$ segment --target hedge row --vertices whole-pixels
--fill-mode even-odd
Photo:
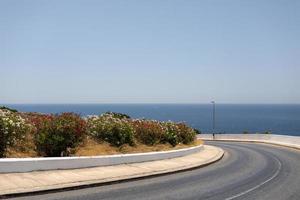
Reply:
[[[19,113],[4,109],[0,110],[0,157],[4,157],[7,147],[13,146],[15,143],[24,139],[26,134],[33,134],[34,143],[36,147],[36,151],[42,156],[66,156],[88,136],[93,138],[100,142],[104,141],[118,147],[127,144],[132,146],[138,143],[149,145],[153,145],[161,143],[168,143],[175,147],[178,143],[188,144],[194,141],[196,133],[195,130],[182,123],[166,122],[162,122],[150,120],[141,120],[131,119],[128,115],[117,113],[107,113],[97,116],[90,116],[86,118],[82,118],[78,115],[74,113],[64,113],[57,115],[50,115],[34,113]]]

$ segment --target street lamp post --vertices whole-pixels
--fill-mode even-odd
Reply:
[[[211,102],[213,106],[213,138],[214,140],[215,130],[215,101],[211,101]]]

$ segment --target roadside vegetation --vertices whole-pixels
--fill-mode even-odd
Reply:
[[[166,122],[142,119],[131,119],[128,115],[119,113],[108,112],[97,116],[82,117],[74,113],[51,114],[31,113],[25,113],[4,107],[0,108],[0,157],[39,157],[74,156],[83,156],[125,153],[145,152],[166,150],[182,148],[199,144],[200,141],[196,141],[196,135],[199,131],[188,126],[184,123]]]
[[[266,131],[262,132],[257,132],[254,134],[272,134],[272,132],[270,131]],[[244,131],[241,133],[246,134],[251,134],[251,133],[247,131]]]

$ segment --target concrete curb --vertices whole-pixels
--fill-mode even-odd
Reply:
[[[63,157],[41,158],[4,158],[0,159],[0,173],[5,173],[26,172],[46,170],[71,169],[75,169],[93,167],[106,166],[144,162],[174,158],[184,156],[198,152],[203,150],[203,145],[198,145],[198,146],[175,150],[154,152],[142,153],[124,154],[101,156],[93,156],[71,157]]]
[[[242,142],[251,142],[269,144],[286,147],[295,149],[300,150],[300,137],[298,136],[293,136],[277,135],[273,135],[253,134],[216,134],[214,140],[212,134],[203,134],[205,135],[200,136],[199,134],[198,139],[206,140],[207,141],[221,141]]]
[[[174,172],[189,170],[194,168],[203,167],[218,161],[223,158],[224,152],[221,148],[205,145],[204,144],[203,151],[199,152],[189,155],[177,158],[148,162],[114,166],[100,167],[93,168],[87,169],[65,170],[57,170],[67,174],[69,170],[71,174],[75,174],[79,177],[87,174],[90,169],[91,173],[100,172],[101,170],[110,168],[109,171],[115,176],[108,176],[100,178],[95,178],[91,180],[77,181],[73,181],[65,183],[59,183],[51,185],[42,185],[35,187],[29,187],[27,184],[26,187],[17,187],[9,189],[0,189],[0,198],[19,196],[30,195],[38,193],[47,193],[56,191],[67,190],[110,184],[118,182],[122,182],[137,179],[142,179],[147,177],[158,176],[164,174],[176,173]],[[11,174],[7,174],[6,178],[9,180],[13,180],[15,176],[20,176],[16,178],[26,178],[25,174],[32,174],[34,175],[44,173],[44,178],[46,171],[42,171],[40,172],[23,173]],[[29,177],[31,182],[34,178]],[[119,176],[117,173],[117,176],[115,172],[119,172]],[[2,178],[0,174],[0,179]],[[37,181],[41,181],[40,179]]]
[[[229,142],[244,142],[255,143],[259,143],[264,144],[277,146],[289,148],[297,150],[300,150],[300,147],[296,146],[292,146],[288,144],[280,143],[276,143],[268,141],[251,140],[235,140],[233,139],[229,140],[231,139],[224,140],[226,139],[221,140],[217,139],[213,140],[214,139],[202,139],[205,141],[212,141]]]

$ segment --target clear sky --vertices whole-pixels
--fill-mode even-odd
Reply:
[[[300,0],[295,0],[173,0],[102,0],[47,0],[6,0],[0,0],[0,103],[208,103],[212,100],[224,103],[300,103]]]

